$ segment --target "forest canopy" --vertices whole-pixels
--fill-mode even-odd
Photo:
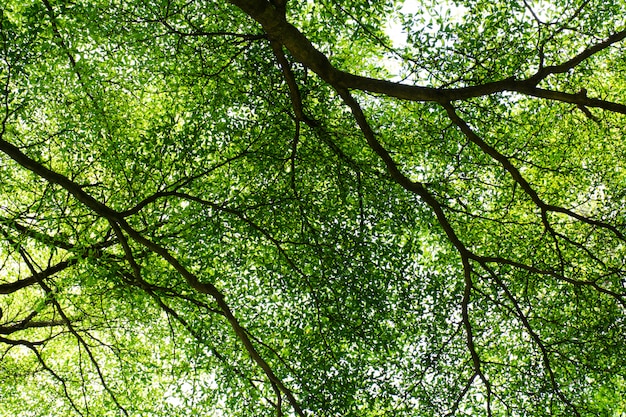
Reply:
[[[624,0],[414,0],[408,1],[252,0],[3,0],[0,15],[0,417],[12,416],[625,416],[626,407],[626,22]]]

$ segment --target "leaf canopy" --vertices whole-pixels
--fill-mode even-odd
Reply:
[[[98,1],[6,0],[0,7],[0,382],[0,416],[222,416],[428,416],[623,416],[626,412],[626,119],[625,3],[621,1],[338,1],[232,0],[228,2],[165,0]]]

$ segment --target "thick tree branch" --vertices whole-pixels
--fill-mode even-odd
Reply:
[[[0,326],[0,334],[8,335],[25,329],[38,328],[45,328],[62,326],[66,323],[63,321],[54,320],[52,321],[34,321],[22,322],[9,326]]]
[[[397,183],[407,190],[420,196],[423,201],[431,207],[448,238],[459,253],[462,261],[465,280],[463,298],[461,304],[462,317],[466,332],[466,343],[470,352],[475,372],[485,385],[487,397],[487,415],[491,417],[491,384],[482,371],[481,362],[474,342],[473,331],[469,315],[469,307],[473,285],[471,277],[471,269],[470,260],[472,255],[458,236],[446,216],[441,205],[433,195],[419,182],[412,181],[402,173],[389,153],[377,139],[360,106],[347,90],[339,89],[337,91],[351,110],[356,121],[368,144],[380,158],[384,161],[391,176]]]
[[[37,284],[37,277],[31,275],[30,277],[15,281],[7,283],[0,284],[0,294],[9,294],[20,290],[21,289]],[[52,267],[47,268],[46,270],[42,271],[43,276],[47,277],[52,275],[68,267],[70,265],[66,262],[62,262]]]
[[[103,249],[116,243],[114,240],[106,240],[85,248],[79,248],[72,246],[71,248],[75,249],[76,256],[47,267],[47,268],[26,278],[7,283],[0,284],[0,294],[8,294],[18,291],[23,288],[36,284],[40,279],[45,280],[62,271],[78,263],[81,259],[92,258],[101,258],[105,253]]]
[[[324,54],[317,50],[305,35],[287,21],[283,15],[267,0],[230,0],[230,3],[238,7],[259,23],[271,38],[276,40],[289,49],[294,58],[312,70],[324,80],[334,87],[341,89],[356,89],[412,101],[426,101],[443,103],[483,96],[505,91],[516,92],[536,97],[591,107],[596,107],[626,115],[626,105],[592,98],[576,94],[571,94],[537,88],[537,83],[550,74],[568,70],[590,56],[626,37],[626,31],[619,32],[603,42],[585,51],[574,58],[560,65],[546,68],[548,72],[542,72],[526,80],[517,80],[513,77],[474,86],[446,89],[416,86],[359,76],[336,69]]]

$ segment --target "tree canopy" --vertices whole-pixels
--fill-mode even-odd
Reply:
[[[0,416],[18,416],[609,416],[626,416],[626,18],[624,0],[427,0],[403,1],[169,0],[4,0],[0,6]]]

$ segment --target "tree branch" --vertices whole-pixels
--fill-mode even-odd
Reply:
[[[284,16],[265,0],[229,0],[231,4],[235,5],[259,23],[271,38],[276,40],[289,49],[294,58],[312,70],[328,83],[338,89],[356,89],[412,101],[424,101],[444,103],[478,97],[506,91],[515,92],[537,97],[591,107],[596,107],[626,115],[626,105],[582,96],[537,88],[537,83],[551,73],[555,73],[572,68],[590,56],[626,37],[626,31],[619,32],[603,42],[586,50],[572,59],[558,66],[546,67],[547,73],[542,72],[526,80],[517,80],[513,77],[474,86],[446,89],[408,85],[351,74],[337,69],[331,64],[327,57],[314,47],[307,37],[287,21]]]
[[[159,256],[173,267],[187,282],[190,287],[201,293],[209,295],[215,300],[237,336],[240,340],[251,357],[265,373],[269,380],[276,384],[285,394],[294,410],[299,416],[304,417],[305,415],[294,395],[274,373],[270,366],[259,354],[248,336],[226,302],[222,293],[211,283],[202,283],[198,277],[187,269],[165,248],[146,238],[134,229],[124,218],[121,214],[98,201],[86,192],[77,184],[66,177],[47,168],[22,153],[18,148],[0,138],[0,150],[27,169],[51,183],[58,184],[95,213],[109,221],[111,225],[116,224],[127,233],[129,237]],[[40,285],[46,286],[43,281],[39,281]]]

